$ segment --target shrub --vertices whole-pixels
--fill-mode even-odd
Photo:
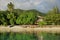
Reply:
[[[16,24],[34,24],[37,19],[37,17],[35,13],[31,12],[27,12],[27,13],[20,14],[16,21]]]
[[[16,20],[16,15],[15,17],[14,13],[9,13],[7,14],[7,18],[8,20],[10,25],[14,25]]]
[[[48,25],[60,25],[60,13],[58,8],[54,8],[53,10],[49,11],[45,17],[44,16],[44,20],[47,24]]]
[[[38,23],[40,26],[45,25],[46,25],[46,22],[42,21],[41,21]]]

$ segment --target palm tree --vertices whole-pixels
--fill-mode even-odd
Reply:
[[[11,12],[13,11],[14,7],[14,6],[11,1],[9,4],[8,2],[7,8],[8,6],[8,11]]]

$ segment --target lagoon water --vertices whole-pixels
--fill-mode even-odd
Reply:
[[[35,34],[37,33],[0,33],[0,40],[37,40],[42,39],[37,37],[40,36],[41,37],[42,35],[43,39],[41,40],[60,40],[60,34],[47,33],[41,33],[38,35]]]

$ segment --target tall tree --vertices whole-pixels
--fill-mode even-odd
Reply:
[[[7,6],[8,8],[9,13],[7,14],[7,18],[9,21],[10,25],[14,25],[14,22],[16,21],[14,21],[16,17],[15,16],[14,11],[13,13],[14,7],[14,3],[13,5],[11,1]]]
[[[14,8],[14,6],[11,1],[9,4],[8,2],[7,8],[8,6],[8,11],[12,12]]]
[[[60,13],[58,8],[56,6],[53,10],[49,11],[45,17],[44,16],[44,21],[46,21],[48,25],[52,25],[53,24],[58,25],[59,24],[60,26]]]
[[[51,11],[48,12],[48,16],[50,14],[59,14],[60,13],[58,7],[54,7]]]

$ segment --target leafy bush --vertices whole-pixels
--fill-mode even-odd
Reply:
[[[6,14],[5,13],[7,12],[1,11],[0,12],[0,25],[7,25]]]
[[[31,12],[27,12],[27,13],[20,14],[16,21],[16,24],[34,24],[37,19],[37,17],[35,13]]]
[[[37,19],[37,17],[36,13],[33,12],[29,12],[25,11],[27,12],[22,12],[20,15],[18,12],[18,14],[14,12],[4,11],[5,12],[1,11],[0,14],[0,25],[14,25],[19,24],[17,25],[26,24],[34,24]]]
[[[45,15],[44,20],[47,24],[48,25],[60,25],[60,13],[58,9],[56,8],[55,7],[52,11],[48,12],[46,16]]]
[[[14,13],[8,13],[7,16],[8,21],[9,19],[9,24],[12,25],[14,25],[16,20],[16,15],[15,17]]]
[[[39,26],[46,25],[46,22],[42,21],[37,24],[41,25]]]

